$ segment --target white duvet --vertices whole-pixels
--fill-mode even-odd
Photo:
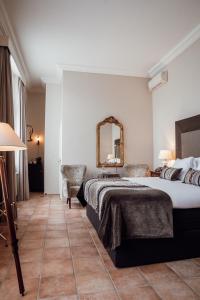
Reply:
[[[189,184],[185,184],[178,180],[179,181],[171,181],[157,177],[124,177],[124,179],[129,180],[132,182],[135,182],[139,184],[143,184],[148,186],[152,188],[159,189],[167,193],[171,198],[173,203],[173,207],[176,208],[195,208],[199,207],[200,209],[200,186],[196,186]]]

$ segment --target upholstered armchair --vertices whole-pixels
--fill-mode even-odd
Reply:
[[[124,166],[125,176],[130,177],[144,177],[149,176],[149,166],[146,164],[128,164]]]
[[[69,208],[71,208],[71,199],[72,197],[76,197],[80,187],[84,179],[84,178],[86,171],[86,166],[84,165],[63,165],[61,166],[62,180],[62,197],[66,199],[67,199],[67,204],[69,204]]]

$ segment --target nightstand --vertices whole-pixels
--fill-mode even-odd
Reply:
[[[44,180],[43,169],[42,164],[37,163],[35,164],[30,164],[29,162],[28,167],[29,184],[30,192],[43,192],[44,190]]]
[[[160,177],[161,171],[150,171],[150,177]]]
[[[102,179],[113,178],[118,178],[119,180],[120,176],[118,173],[111,173],[107,172],[109,173],[104,173],[98,174],[98,178],[104,178]]]

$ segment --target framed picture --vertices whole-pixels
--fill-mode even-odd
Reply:
[[[27,124],[27,141],[29,142],[33,140],[32,137],[33,131],[33,127],[32,126]]]

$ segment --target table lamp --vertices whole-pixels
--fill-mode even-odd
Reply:
[[[162,163],[163,167],[167,166],[168,162],[168,161],[172,159],[172,154],[170,150],[160,150],[159,155],[159,159],[163,160],[162,161]]]
[[[16,268],[19,287],[20,293],[24,296],[24,286],[19,257],[18,252],[18,241],[16,237],[15,227],[14,222],[11,206],[11,204],[9,200],[8,187],[6,169],[6,162],[4,157],[0,155],[0,176],[2,191],[3,202],[5,206],[5,214],[7,218],[8,225],[13,254],[15,262]],[[0,152],[15,151],[22,150],[26,150],[26,146],[20,139],[16,134],[9,124],[0,122]]]

